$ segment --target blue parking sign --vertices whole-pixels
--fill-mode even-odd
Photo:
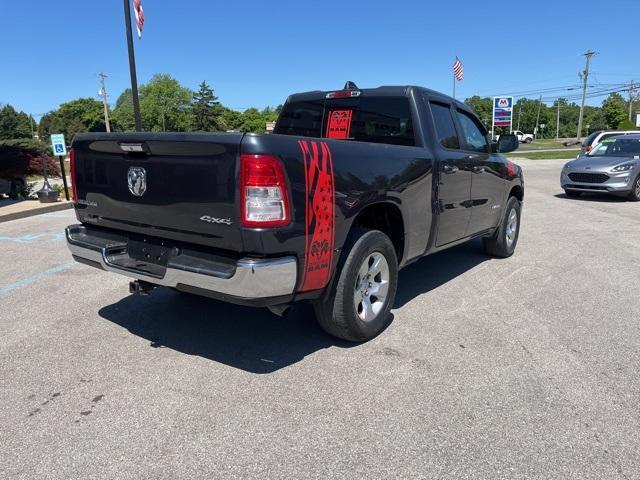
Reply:
[[[54,156],[66,156],[67,154],[65,139],[63,134],[51,134],[51,142]]]

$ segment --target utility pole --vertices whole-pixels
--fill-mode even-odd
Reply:
[[[104,79],[108,76],[101,72],[98,76],[100,79],[100,85],[99,96],[102,98],[104,110],[104,116],[106,128],[106,132],[111,132],[109,117],[108,109],[108,105],[107,94]]]
[[[635,85],[633,80],[631,80],[629,87],[629,121],[632,121],[633,105],[635,90]]]
[[[539,103],[536,121],[536,126],[534,131],[534,135],[536,139],[539,125],[539,120],[541,111],[542,101],[542,95],[540,95],[539,99]]]
[[[124,13],[129,59],[130,74],[131,80],[133,109],[134,113],[135,128],[139,133],[142,129],[139,100],[135,59],[131,22],[130,0],[124,0]]]
[[[556,101],[557,105],[557,121],[556,136],[556,140],[560,139],[559,138],[559,130],[560,112],[560,100],[559,97]]]
[[[522,110],[522,106],[520,106],[519,109],[518,113],[518,117],[517,130],[520,131],[520,123]]]
[[[579,116],[577,134],[577,139],[580,140],[582,135],[582,125],[583,121],[584,109],[586,98],[587,83],[589,74],[591,57],[597,53],[590,50],[583,54],[586,58],[586,63],[585,70],[579,73],[579,77],[580,77],[583,83],[583,89],[581,105]]]

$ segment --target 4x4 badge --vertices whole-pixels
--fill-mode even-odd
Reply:
[[[142,167],[130,167],[127,174],[128,185],[129,191],[135,196],[142,197],[146,191],[147,187],[147,177],[146,170]]]

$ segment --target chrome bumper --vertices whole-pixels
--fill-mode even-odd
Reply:
[[[126,236],[119,236],[110,232],[95,231],[82,225],[74,225],[66,228],[67,245],[74,258],[78,261],[101,269],[158,285],[170,287],[189,286],[225,295],[246,299],[275,297],[289,295],[294,292],[297,276],[297,262],[294,256],[265,259],[242,258],[231,264],[217,264],[211,261],[195,259],[186,255],[177,255],[170,260],[166,267],[148,264],[149,268],[145,268],[143,262],[136,261],[128,255]]]

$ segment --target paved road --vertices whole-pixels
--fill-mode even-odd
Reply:
[[[640,205],[606,198],[568,199],[558,194],[559,161],[523,161],[526,177],[525,221],[516,255],[506,260],[487,259],[476,242],[423,260],[402,271],[394,322],[379,338],[356,347],[327,337],[317,328],[307,307],[282,320],[263,310],[237,307],[161,289],[146,297],[129,297],[126,279],[71,263],[60,232],[73,218],[68,211],[0,224],[0,478],[91,479],[261,478],[588,479],[640,478],[640,340],[638,283],[640,279]]]

